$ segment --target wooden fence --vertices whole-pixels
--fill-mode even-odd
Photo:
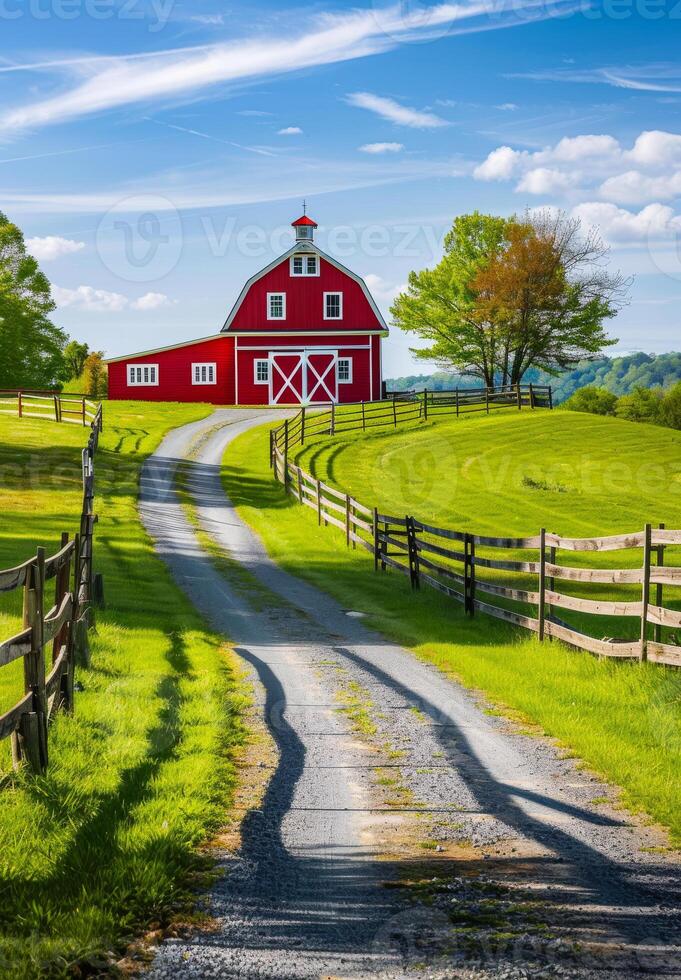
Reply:
[[[20,418],[27,417],[49,419],[59,422],[69,422],[85,426],[93,423],[98,411],[99,404],[85,396],[46,391],[11,389],[13,390],[0,390],[0,414],[16,415]]]
[[[96,407],[87,446],[82,450],[83,501],[79,529],[71,541],[67,532],[62,533],[60,550],[48,557],[44,548],[38,548],[35,556],[11,569],[0,570],[0,594],[23,588],[23,628],[18,634],[0,643],[0,668],[22,658],[24,670],[24,697],[0,717],[0,740],[10,737],[12,741],[12,758],[15,769],[25,763],[35,773],[44,773],[48,763],[48,724],[57,710],[71,711],[73,707],[75,665],[88,665],[89,657],[87,633],[94,620],[93,602],[98,585],[101,596],[101,582],[96,583],[93,568],[93,531],[97,518],[94,512],[94,459],[102,426],[102,405]],[[47,612],[48,585],[54,581],[54,601]],[[51,643],[51,669],[47,672],[45,648]]]
[[[449,414],[459,415],[477,411],[489,412],[496,408],[553,408],[551,386],[536,386],[529,384],[437,392],[427,391],[394,392],[382,400],[336,405],[332,403],[327,409],[304,405],[298,413],[271,432],[271,451],[277,448],[288,458],[289,450],[298,445],[304,445],[306,438],[339,434],[352,431],[365,431],[378,427],[394,427],[407,423],[425,421],[429,418]]]
[[[537,633],[540,639],[554,638],[602,657],[648,661],[681,668],[681,649],[672,630],[681,629],[681,612],[663,605],[664,586],[681,586],[681,568],[665,563],[665,549],[681,544],[681,530],[646,527],[630,534],[583,539],[567,538],[541,529],[536,536],[520,538],[490,537],[433,526],[412,516],[390,516],[321,481],[288,460],[284,447],[272,440],[271,460],[274,476],[299,503],[316,511],[318,524],[343,530],[347,546],[362,547],[374,556],[375,569],[392,568],[408,577],[414,590],[428,585],[463,605],[470,617],[478,611]],[[564,565],[558,553],[633,552],[636,557],[631,567],[619,568]],[[633,638],[596,637],[598,617],[607,617],[609,627],[621,628],[622,616],[633,620]],[[586,628],[560,620],[555,610],[566,610],[586,621]],[[623,593],[617,601],[597,595],[602,586],[617,586]],[[571,582],[588,595],[570,595],[563,591],[565,582]]]

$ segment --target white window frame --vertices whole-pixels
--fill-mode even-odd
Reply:
[[[216,362],[192,362],[191,367],[191,381],[192,385],[213,385],[217,384],[217,366]],[[196,379],[196,373],[198,368],[201,375],[203,367],[206,369],[206,380]],[[209,379],[211,368],[213,376],[212,379]]]
[[[281,321],[286,319],[286,292],[267,292],[267,320],[272,320]],[[282,316],[275,316],[271,315],[271,300],[275,297],[282,297]]]
[[[159,385],[159,367],[158,363],[128,363],[126,366],[127,387],[150,387]],[[141,373],[141,379],[139,380],[133,376],[133,371],[136,376],[138,369]],[[147,371],[147,380],[143,379],[145,370]],[[154,380],[149,380],[153,371]]]
[[[348,384],[353,382],[353,361],[352,357],[342,356],[344,357],[338,357],[336,361],[337,384]],[[348,366],[348,378],[340,378],[340,366],[341,362],[347,362]]]
[[[331,291],[329,292],[324,292],[323,297],[323,319],[326,320],[341,321],[343,318],[343,295],[342,291]],[[339,314],[337,317],[327,316],[327,298],[333,296],[339,296]]]
[[[291,256],[290,261],[290,275],[295,278],[314,277],[319,277],[320,273],[320,265],[319,258],[316,254],[302,253],[298,253]],[[301,259],[303,263],[303,271],[299,273],[294,272],[294,263],[296,259]],[[315,272],[307,272],[307,264],[309,259],[313,259],[315,263]]]
[[[269,385],[271,372],[269,358],[256,358],[253,363],[253,382],[257,385]],[[264,380],[258,377],[258,366],[263,364],[266,366],[267,372],[267,376]]]

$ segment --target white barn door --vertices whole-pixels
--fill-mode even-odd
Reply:
[[[271,352],[269,358],[270,365],[269,378],[269,403],[273,405],[329,403],[338,401],[337,364],[337,351],[323,350],[311,351]]]

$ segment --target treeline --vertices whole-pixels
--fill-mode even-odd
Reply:
[[[571,370],[554,377],[542,371],[531,369],[522,377],[524,383],[551,384],[554,392],[554,403],[559,404],[566,401],[577,391],[587,386],[605,390],[616,396],[631,395],[636,389],[671,388],[681,380],[681,353],[649,354],[641,352],[615,358],[605,357],[581,361]],[[421,390],[425,388],[436,391],[480,386],[480,381],[475,378],[458,375],[452,372],[440,371],[430,374],[413,375],[387,380],[387,391]]]
[[[653,423],[681,430],[681,381],[668,388],[656,387],[650,388],[636,387],[631,393],[619,396],[602,387],[586,386],[575,392],[561,407],[566,410],[586,412],[599,415],[614,416],[632,421]]]

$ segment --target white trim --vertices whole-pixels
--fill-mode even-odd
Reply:
[[[238,392],[239,383],[238,366],[238,335],[236,335],[234,345],[234,365],[235,387],[235,396],[234,400],[236,405],[240,404],[239,403]]]
[[[127,365],[126,376],[126,387],[150,387],[159,385],[159,367],[158,363],[136,363]],[[131,370],[140,372],[143,377],[139,380],[132,380]],[[148,372],[149,378],[153,370],[154,380],[143,380],[144,371]]]
[[[369,360],[369,368],[370,390],[370,400],[373,401],[374,400],[373,395],[374,391],[373,378],[373,351],[374,347],[373,342],[373,336],[370,339],[369,351],[370,349]],[[379,350],[380,348],[380,342],[379,344]]]
[[[301,349],[305,351],[326,351],[330,348],[320,345],[314,346],[307,346],[303,348],[297,347],[292,348],[284,345],[276,345],[266,344],[268,345],[247,346],[243,346],[238,349],[242,352],[249,351],[270,351],[285,352],[292,349],[295,352]],[[343,344],[333,349],[352,350],[371,350],[370,345],[359,345]]]
[[[313,252],[337,269],[345,274],[359,284],[378,322],[381,326],[381,331],[385,331],[385,336],[388,336],[388,327],[379,309],[364,280],[341,263],[324,252],[314,242],[296,242],[292,247],[251,277],[244,285],[222,328],[222,333],[228,332],[232,322],[251,286],[270,271],[285,261],[296,252]]]
[[[267,320],[280,322],[286,319],[286,293],[281,291],[277,291],[275,292],[268,292],[267,294],[266,316]],[[282,316],[275,316],[271,315],[271,300],[275,297],[281,297],[282,303]]]
[[[271,351],[269,357],[270,368],[269,389],[269,405],[278,405],[282,396],[288,388],[297,398],[296,404],[311,405],[326,404],[326,402],[310,401],[320,387],[329,397],[329,402],[338,403],[338,388],[337,371],[338,351],[334,348],[313,348],[309,350],[295,350]],[[280,356],[297,358],[297,362],[286,376],[275,360]],[[327,355],[331,358],[330,363],[321,372],[310,362],[310,358],[316,355]],[[283,383],[274,399],[273,397],[273,384],[276,370]],[[299,369],[301,374],[299,391],[292,381],[293,377]],[[330,389],[326,379],[331,371],[334,383],[335,395]],[[312,372],[312,388],[308,393],[308,372]]]
[[[323,292],[323,320],[330,321],[339,322],[343,320],[343,292],[339,290]],[[339,317],[332,317],[327,315],[327,298],[333,296],[337,296],[339,299]]]
[[[339,356],[337,359],[337,384],[351,384],[353,381],[353,357]],[[339,377],[339,370],[338,366],[341,361],[348,361],[348,377],[343,379]]]
[[[257,385],[269,385],[271,373],[270,368],[270,357],[265,358],[255,358],[253,361],[253,383]],[[267,378],[263,379],[258,379],[258,365],[262,364],[267,364]]]
[[[217,362],[191,362],[191,382],[192,386],[217,385]],[[201,379],[197,380],[196,377],[197,370],[206,368],[206,380]],[[200,370],[201,375],[204,370]],[[212,370],[212,379],[210,376]]]
[[[319,277],[320,273],[320,260],[318,255],[311,256],[308,254],[299,250],[289,257],[289,273],[292,278],[308,278]],[[304,271],[300,273],[294,273],[294,259],[301,258],[303,262]],[[316,271],[312,273],[307,272],[307,258],[314,257]]]

